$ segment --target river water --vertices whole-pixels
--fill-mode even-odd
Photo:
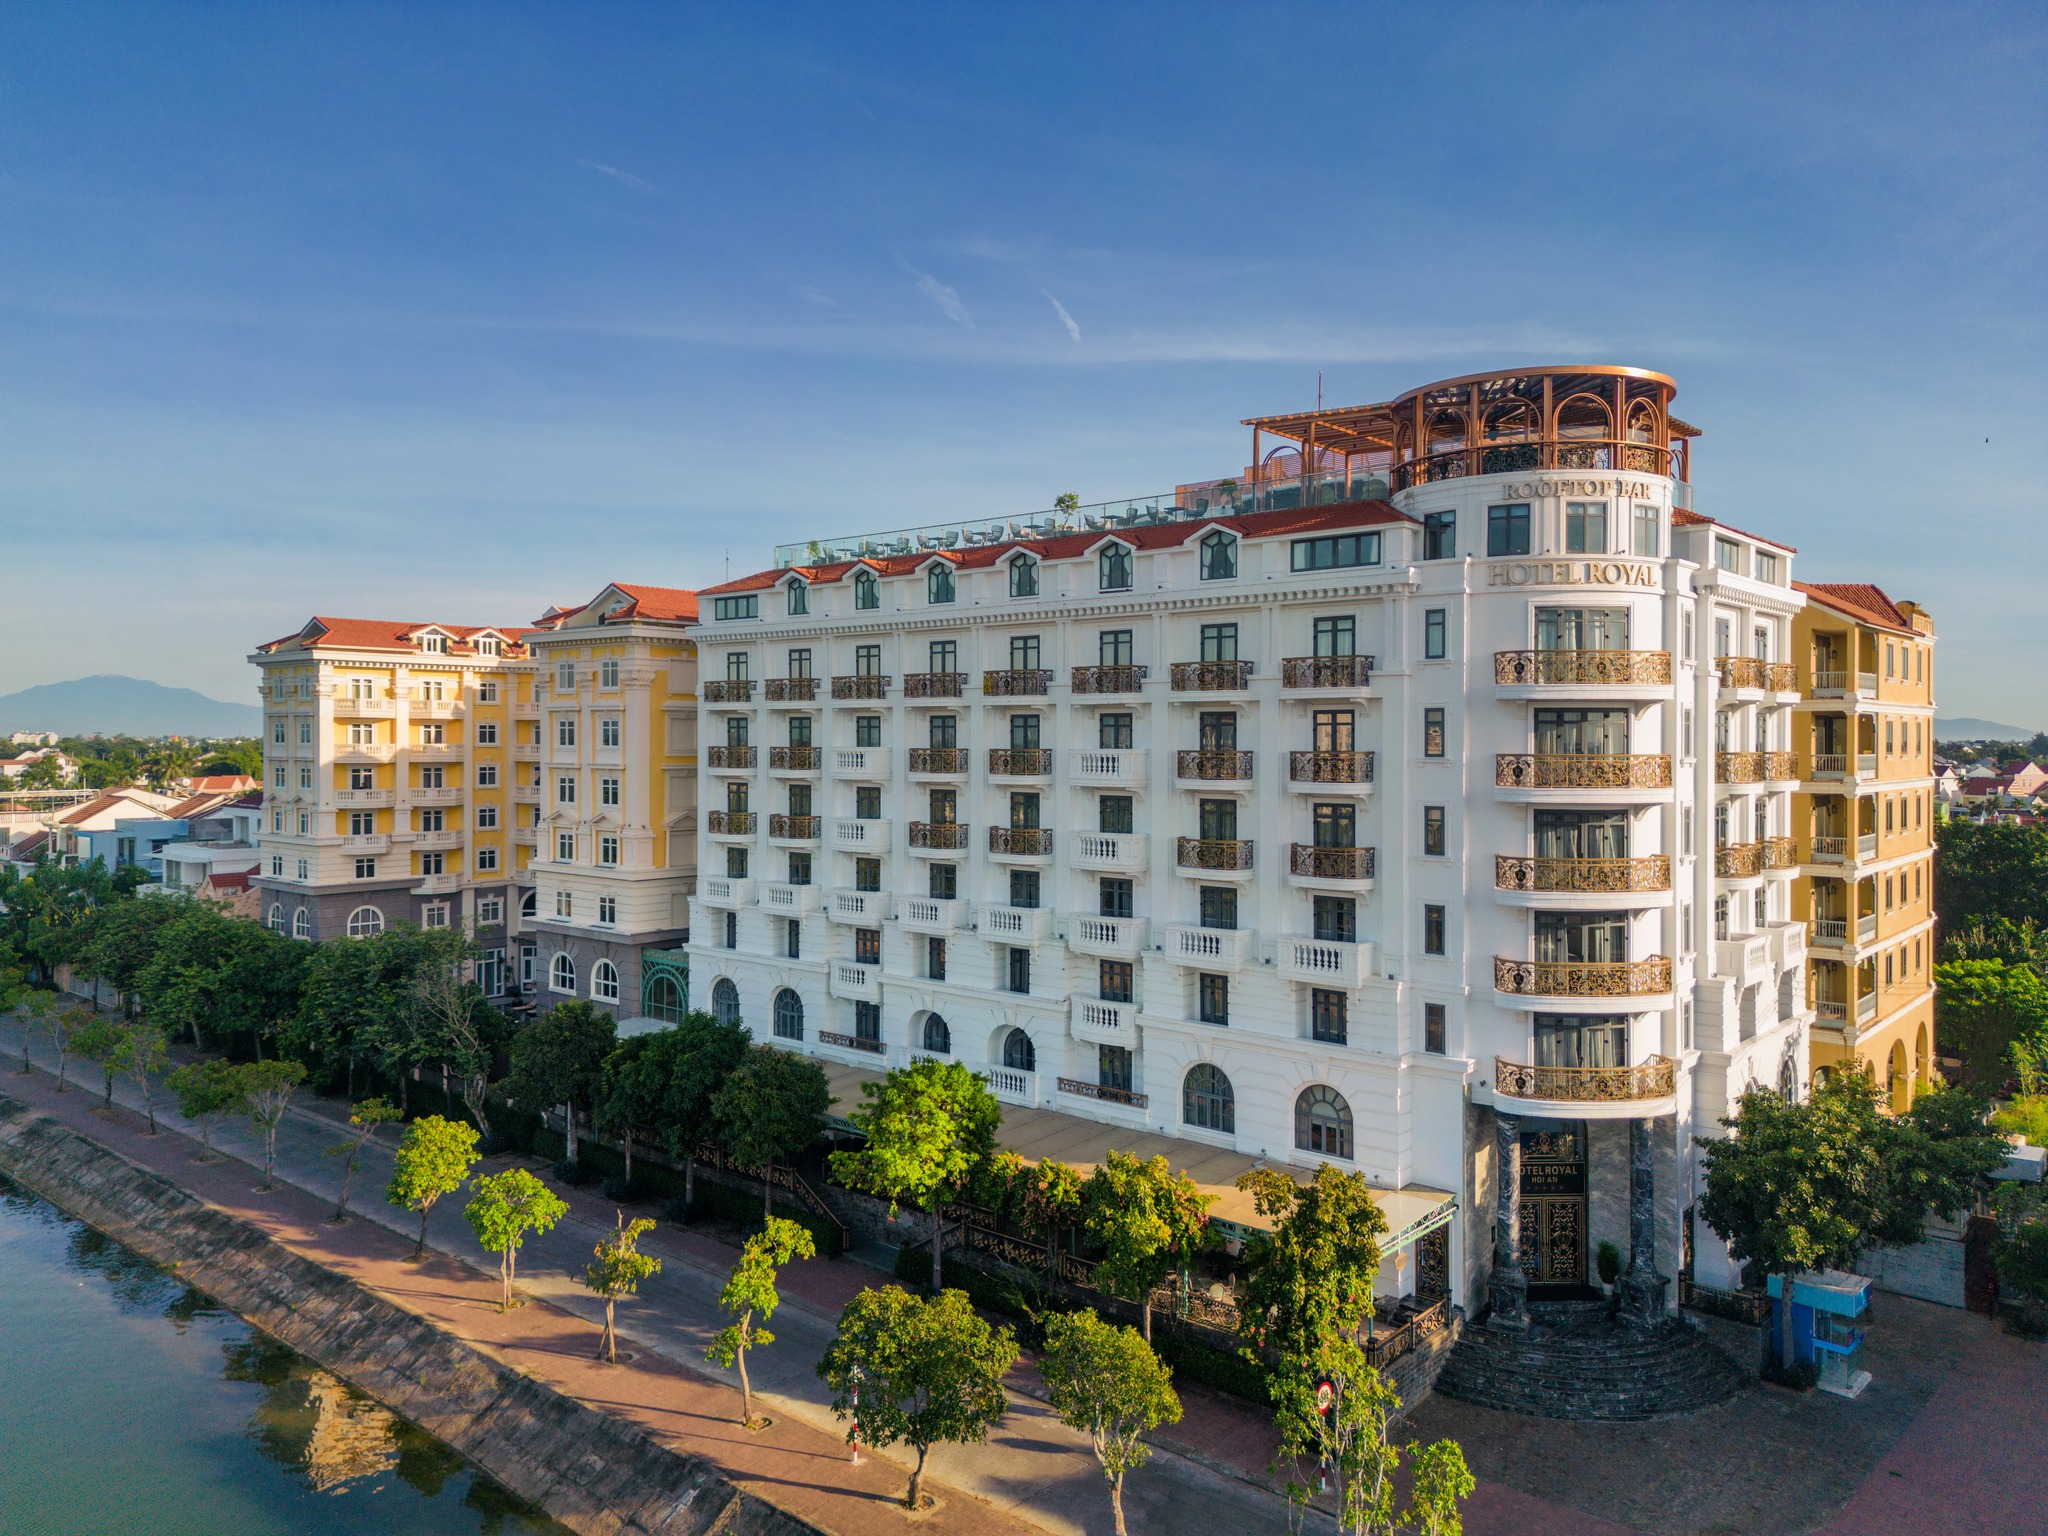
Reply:
[[[0,1179],[0,1534],[15,1536],[570,1536],[450,1450],[135,1254],[4,1179]]]

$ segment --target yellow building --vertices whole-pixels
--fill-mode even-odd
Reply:
[[[428,927],[462,925],[486,949],[478,974],[495,996],[502,993],[519,886],[530,854],[514,832],[514,765],[539,753],[517,736],[535,720],[526,630],[317,617],[293,634],[260,646],[249,659],[261,672],[266,762],[264,823],[255,877],[264,922],[308,940],[373,934],[400,920]]]
[[[683,632],[697,621],[696,595],[685,590],[613,583],[581,607],[546,614],[524,637],[534,659],[535,745],[520,763],[521,837],[533,837],[532,887],[523,893],[517,972],[540,1007],[569,998],[587,999],[628,1025],[637,1018],[671,1024],[681,1018],[687,995],[688,908],[696,873],[697,738],[696,643]]]
[[[1933,916],[1935,793],[1933,750],[1934,627],[1931,618],[1913,602],[1895,602],[1873,584],[1797,583],[1808,602],[1795,619],[1794,644],[1804,674],[1798,736],[1803,762],[1795,824],[1806,839],[1794,898],[1812,919],[1810,976],[1817,1019],[1812,1034],[1812,1065],[1817,1072],[1855,1061],[1872,1069],[1898,1111],[1934,1076]]]

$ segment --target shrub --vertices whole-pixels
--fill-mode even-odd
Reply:
[[[1621,1255],[1616,1245],[1609,1241],[1602,1241],[1597,1246],[1595,1255],[1597,1272],[1602,1282],[1611,1286],[1616,1282],[1622,1266]]]

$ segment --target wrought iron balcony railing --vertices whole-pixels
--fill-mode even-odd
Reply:
[[[886,697],[892,679],[886,674],[857,674],[835,676],[832,680],[832,697],[836,700],[879,700]]]
[[[969,749],[954,747],[915,747],[910,749],[908,771],[913,774],[963,774],[969,769]]]
[[[1054,845],[1054,834],[1051,829],[992,826],[987,830],[990,854],[1031,857],[1052,855]]]
[[[797,841],[815,841],[820,839],[822,834],[822,818],[816,815],[796,815],[771,813],[769,820],[769,836],[774,839]]]
[[[968,675],[958,671],[907,673],[904,678],[904,698],[958,698],[963,695]]]
[[[1360,689],[1369,687],[1376,658],[1368,655],[1288,658],[1282,661],[1282,685],[1288,689]]]
[[[1495,653],[1496,685],[1511,686],[1587,685],[1596,686],[1669,684],[1672,676],[1669,651],[1589,650],[1520,650]]]
[[[744,679],[705,680],[701,686],[703,700],[707,703],[750,703],[753,696],[754,682]]]
[[[714,835],[750,835],[755,831],[756,813],[749,811],[712,810],[708,814],[708,831]]]
[[[1661,854],[1637,857],[1605,858],[1575,858],[1496,855],[1496,889],[1512,891],[1567,893],[1618,893],[1668,891],[1671,887],[1670,857]]]
[[[1206,692],[1242,690],[1247,687],[1254,665],[1248,661],[1174,662],[1170,668],[1170,682],[1173,690]]]
[[[997,670],[985,670],[982,675],[983,696],[1004,697],[1046,695],[1053,676],[1051,669],[1014,668]]]
[[[1047,777],[1053,772],[1053,751],[1046,748],[990,748],[988,754],[988,773],[995,776],[1020,777]]]
[[[1668,754],[1498,754],[1496,761],[1496,787],[1532,789],[1644,789],[1669,788],[1672,782],[1672,760]]]
[[[1796,869],[1799,862],[1795,840],[1790,837],[1769,837],[1763,841],[1763,867],[1768,870]]]
[[[909,824],[909,847],[933,850],[964,850],[968,845],[968,828],[967,824],[920,822],[914,821]]]
[[[1253,866],[1253,842],[1249,840],[1206,839],[1183,837],[1177,840],[1177,865],[1183,868],[1235,871],[1250,870]]]
[[[764,696],[767,702],[806,702],[814,700],[816,695],[817,679],[809,676],[766,680],[764,684]]]
[[[1495,990],[1509,995],[1576,997],[1626,997],[1669,993],[1673,983],[1673,965],[1670,957],[1654,956],[1642,960],[1614,962],[1558,961],[1536,961],[1495,957]]]
[[[1290,872],[1295,876],[1334,880],[1367,880],[1375,878],[1376,864],[1376,849],[1369,847],[1332,847],[1298,844],[1291,845]]]
[[[1717,780],[1723,783],[1739,784],[1760,783],[1764,777],[1764,754],[1760,752],[1717,752],[1715,756]]]
[[[1059,1091],[1066,1094],[1142,1109],[1147,1107],[1148,1100],[1145,1094],[1125,1089],[1110,1087],[1075,1079],[1059,1078],[1057,1084]]]
[[[821,749],[814,745],[793,745],[789,746],[771,746],[769,750],[769,766],[771,770],[796,771],[815,771],[821,767]]]
[[[1299,783],[1350,784],[1372,783],[1374,779],[1375,757],[1371,751],[1295,751],[1289,753],[1289,776],[1291,781]]]
[[[1253,752],[1230,749],[1194,749],[1180,751],[1177,756],[1177,777],[1186,780],[1220,782],[1250,780],[1253,776]]]
[[[1496,1057],[1495,1084],[1497,1093],[1513,1098],[1565,1102],[1626,1102],[1671,1097],[1675,1092],[1675,1062],[1658,1054],[1635,1066],[1593,1067],[1531,1066]]]
[[[1764,866],[1764,848],[1761,842],[1722,844],[1715,849],[1715,874],[1722,878],[1746,878],[1760,874]]]
[[[1132,665],[1100,665],[1096,666],[1076,666],[1071,669],[1071,689],[1074,694],[1120,694],[1140,692],[1148,672],[1147,667]]]
[[[750,769],[756,766],[757,750],[753,745],[713,745],[708,752],[708,766],[714,769]]]
[[[1724,656],[1717,659],[1716,666],[1722,685],[1730,688],[1780,692],[1798,691],[1797,668],[1791,663],[1766,661],[1759,658],[1735,656]]]

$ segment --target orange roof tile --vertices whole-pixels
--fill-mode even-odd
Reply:
[[[763,571],[701,590],[700,596],[766,590],[793,573],[815,586],[840,581],[857,566],[865,566],[883,575],[909,574],[940,558],[962,569],[988,568],[1016,550],[1026,550],[1046,561],[1079,557],[1111,538],[1141,550],[1175,547],[1212,526],[1228,527],[1248,539],[1295,536],[1305,533],[1401,522],[1413,524],[1418,520],[1382,501],[1364,501],[1259,513],[1206,515],[1176,523],[1078,532],[1038,540],[1016,540],[970,548],[874,557],[810,567],[797,566]]]
[[[529,630],[525,627],[477,626],[358,619],[315,615],[300,631],[260,645],[257,650],[267,653],[294,646],[304,649],[335,648],[418,652],[415,637],[429,631],[438,631],[451,637],[450,655],[475,655],[473,640],[482,635],[497,635],[516,648]]]
[[[634,619],[665,621],[696,622],[698,615],[697,593],[693,590],[613,583],[615,588],[633,600],[630,605],[607,617],[621,620]]]
[[[1797,553],[1796,547],[1767,537],[1748,532],[1716,519],[1684,509],[1674,509],[1672,519],[1674,526],[1682,527],[1697,526],[1719,526],[1731,533],[1792,553]]]
[[[1865,583],[1817,583],[1795,582],[1794,586],[1817,602],[1853,618],[1911,635],[1916,633],[1908,619],[1879,587]]]

